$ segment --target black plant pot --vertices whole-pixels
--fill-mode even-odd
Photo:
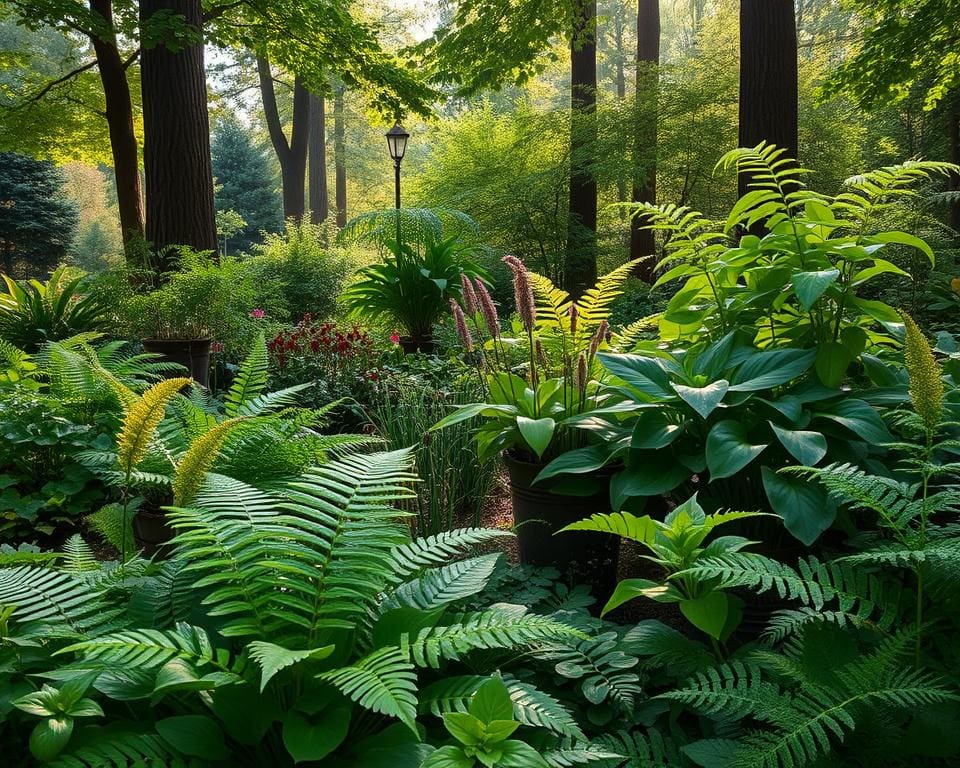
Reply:
[[[145,352],[160,354],[166,361],[179,364],[186,368],[195,382],[201,386],[207,387],[210,367],[210,359],[211,339],[147,339],[142,341]]]
[[[601,606],[609,597],[616,585],[620,545],[620,539],[613,535],[590,532],[566,532],[553,535],[566,526],[594,514],[610,512],[609,489],[610,475],[597,473],[592,478],[600,481],[598,491],[588,496],[577,496],[558,493],[545,484],[534,484],[534,480],[545,465],[526,462],[505,453],[504,461],[509,473],[512,502],[521,563],[542,567],[556,567],[570,582],[590,585]]]
[[[432,337],[416,338],[408,336],[402,336],[399,343],[405,354],[413,354],[419,352],[425,354],[433,354],[435,350],[435,342]]]
[[[162,558],[169,554],[169,543],[174,535],[174,531],[168,524],[165,513],[161,510],[146,508],[140,508],[133,517],[133,532],[136,546],[148,556],[156,555]]]

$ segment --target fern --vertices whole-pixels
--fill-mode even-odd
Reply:
[[[650,729],[645,731],[621,732],[601,735],[595,743],[604,748],[623,756],[619,761],[611,764],[617,768],[676,768],[684,764],[679,747],[669,738],[663,736],[658,730]]]
[[[106,621],[105,607],[98,594],[80,577],[49,568],[28,566],[0,569],[0,606],[10,606],[14,607],[13,622],[19,625],[29,624],[45,628],[43,632],[81,634]]]
[[[47,764],[51,768],[127,768],[131,766],[163,765],[169,768],[187,768],[187,763],[158,735],[123,724],[115,724],[102,727],[85,727],[72,734],[69,745],[69,754],[61,754]]]
[[[386,648],[377,651],[352,665],[321,674],[319,678],[331,683],[347,696],[369,710],[398,718],[416,733],[417,691],[415,670],[407,654],[402,649]]]
[[[240,409],[251,400],[261,394],[266,387],[268,374],[269,360],[264,335],[260,334],[253,344],[246,358],[240,367],[234,380],[224,399],[225,414],[229,417],[240,415]]]
[[[546,651],[545,658],[554,663],[554,671],[563,677],[578,681],[581,692],[590,704],[597,706],[609,701],[625,712],[632,712],[641,692],[639,675],[631,670],[638,665],[638,658],[621,649],[617,632],[604,632],[592,637],[584,637],[562,645],[556,643]]]
[[[485,588],[496,566],[502,555],[498,553],[455,562],[439,568],[426,571],[418,578],[403,584],[393,591],[380,607],[381,612],[391,609],[405,606],[430,611],[475,595]]]
[[[68,538],[63,547],[62,563],[61,567],[63,571],[72,575],[80,575],[86,572],[99,570],[100,565],[92,550],[79,534],[74,534]]]
[[[70,645],[58,651],[56,655],[78,652],[84,660],[103,661],[113,666],[130,666],[140,669],[156,669],[175,659],[180,659],[197,666],[210,665],[225,669],[229,657],[225,651],[215,651],[206,632],[202,628],[179,622],[173,630],[136,629],[110,633]]]
[[[217,457],[217,453],[232,430],[244,422],[244,417],[234,417],[218,424],[192,443],[189,449],[179,462],[173,483],[174,504],[178,506],[186,505],[192,500],[200,486],[204,476],[210,469]]]
[[[133,552],[136,548],[130,516],[124,513],[123,506],[115,502],[104,506],[86,517],[86,522],[112,546],[119,552]]]
[[[190,379],[176,378],[159,382],[146,391],[137,401],[128,406],[117,444],[118,462],[124,472],[129,474],[145,457],[150,443],[163,417],[167,403],[175,396],[179,390],[190,384]]]
[[[620,288],[625,281],[634,274],[640,263],[652,257],[644,256],[629,261],[600,277],[595,286],[587,289],[578,301],[578,306],[581,320],[585,328],[590,329],[598,327],[602,321],[609,320],[611,306],[614,300],[623,293]]]
[[[444,626],[428,627],[419,631],[415,637],[405,637],[402,643],[403,648],[410,651],[413,660],[418,666],[440,668],[442,660],[458,660],[471,651],[476,650],[504,649],[582,636],[579,631],[552,618],[530,614],[521,606],[502,605],[487,610],[449,618],[452,622]]]
[[[513,536],[510,532],[492,529],[464,528],[441,532],[428,537],[420,538],[399,545],[390,552],[389,559],[390,568],[396,578],[401,578],[418,572],[424,568],[434,566],[460,554],[466,549],[476,546],[495,538]]]

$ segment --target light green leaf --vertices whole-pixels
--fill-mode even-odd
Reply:
[[[840,272],[836,268],[827,270],[795,273],[792,278],[795,293],[804,311],[809,311],[824,292],[838,279]]]
[[[884,243],[884,244],[891,243],[905,245],[919,250],[926,255],[929,260],[931,265],[935,265],[935,258],[934,251],[925,241],[920,238],[905,232],[899,231],[889,231],[872,234],[866,239],[873,242]]]
[[[226,745],[222,731],[213,719],[199,715],[180,715],[156,721],[155,727],[160,736],[169,744],[183,754],[208,760],[220,760],[228,758],[230,753]]]
[[[715,639],[722,639],[729,617],[731,602],[728,595],[721,591],[712,591],[698,598],[683,600],[679,603],[680,610],[691,624]]]
[[[522,416],[517,416],[517,426],[525,441],[536,454],[539,459],[549,446],[554,434],[556,426],[555,420],[551,418],[532,419]]]
[[[61,752],[68,742],[73,731],[74,721],[71,717],[63,715],[44,719],[36,725],[31,733],[29,744],[31,754],[42,762],[47,762]]]
[[[421,768],[474,768],[475,764],[473,759],[465,755],[463,751],[459,748],[454,746],[444,746],[431,753],[422,763]]]
[[[450,712],[444,714],[443,719],[445,727],[451,735],[463,744],[469,746],[475,746],[484,742],[485,732],[484,723],[477,717],[468,713]]]
[[[469,704],[469,713],[483,722],[488,723],[497,720],[513,720],[513,706],[509,691],[501,678],[493,677],[479,688]]]
[[[729,382],[722,379],[703,387],[692,387],[671,383],[672,387],[682,399],[696,411],[705,420],[720,404],[729,387]]]

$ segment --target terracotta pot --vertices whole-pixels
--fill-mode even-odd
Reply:
[[[179,364],[187,368],[191,377],[200,386],[207,387],[209,378],[211,339],[147,339],[142,341],[145,352],[160,354],[166,361]],[[177,374],[170,374],[171,379]]]
[[[435,347],[435,343],[431,336],[420,339],[416,339],[408,336],[402,336],[399,343],[406,354],[411,354],[419,352],[425,354],[433,354]]]
[[[608,599],[616,584],[621,539],[613,535],[590,532],[567,532],[553,535],[565,526],[594,514],[610,512],[609,485],[611,473],[594,473],[592,480],[599,480],[598,490],[587,496],[577,496],[558,493],[547,486],[533,482],[545,465],[526,462],[505,453],[504,461],[509,473],[511,494],[521,563],[544,567],[556,567],[570,582],[590,585],[601,606]]]

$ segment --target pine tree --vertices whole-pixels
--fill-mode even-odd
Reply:
[[[246,226],[230,238],[231,251],[246,251],[254,244],[262,241],[261,232],[279,232],[283,227],[282,206],[265,152],[255,145],[249,132],[233,117],[220,119],[215,128],[212,143],[212,153],[214,174],[217,184],[216,202],[218,211],[234,210],[246,221]]]
[[[63,173],[48,161],[39,161],[21,154],[4,152],[0,154],[0,270],[15,277],[42,277],[63,260],[73,239],[78,220],[77,206],[63,196],[62,189],[65,179]]]

